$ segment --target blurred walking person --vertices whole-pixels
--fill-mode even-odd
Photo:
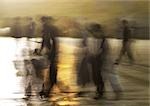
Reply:
[[[90,59],[90,63],[92,67],[92,73],[93,81],[96,87],[96,97],[95,95],[94,99],[101,98],[103,96],[104,90],[104,82],[102,76],[102,71],[101,73],[102,69],[101,71],[102,64],[101,61],[102,63],[102,58],[100,54],[100,49],[101,39],[98,38],[103,35],[103,32],[100,24],[94,23],[90,25],[88,29],[88,30],[92,35],[93,36],[91,40],[90,41],[91,51],[89,48],[89,51],[91,55],[89,61]]]
[[[91,70],[89,57],[90,56],[89,54],[87,42],[88,43],[87,39],[88,37],[88,31],[87,33],[86,29],[83,29],[81,33],[82,38],[83,38],[81,43],[82,53],[77,57],[79,57],[79,61],[80,61],[77,65],[77,83],[82,89],[86,88],[86,86],[90,84],[92,81],[91,72],[92,74]],[[86,92],[87,91],[82,91],[84,90],[80,91],[77,93],[77,97],[78,95],[79,97],[84,95]]]
[[[56,27],[52,25],[53,20],[52,17],[47,17],[43,16],[41,19],[41,21],[43,26],[42,35],[43,33],[42,40],[43,38],[42,44],[40,49],[40,53],[42,52],[43,48],[46,48],[46,53],[48,57],[49,62],[50,60],[49,74],[48,72],[49,77],[49,81],[48,85],[45,85],[44,83],[43,87],[44,87],[42,91],[41,90],[40,95],[45,97],[49,97],[49,95],[52,89],[57,82],[57,45],[56,36],[58,35],[58,31]]]
[[[116,71],[114,67],[113,60],[110,52],[110,48],[107,40],[103,35],[102,40],[102,41],[100,49],[101,49],[100,52],[101,52],[100,55],[99,54],[101,61],[100,59],[101,68],[102,69],[100,69],[102,73],[103,81],[106,82],[108,80],[110,83],[115,94],[115,99],[119,99],[120,98],[122,93],[122,89],[118,79],[118,76]],[[97,100],[99,97],[96,97]]]
[[[118,65],[119,64],[121,60],[123,55],[125,55],[126,52],[127,54],[127,55],[130,61],[130,63],[133,63],[134,61],[134,59],[131,46],[131,27],[130,29],[129,24],[127,20],[122,20],[123,30],[123,34],[122,32],[123,37],[122,46],[119,56],[115,63],[116,64]]]
[[[120,97],[122,90],[119,82],[117,77],[118,77],[116,72],[115,72],[113,63],[112,58],[110,52],[110,50],[107,40],[104,35],[104,32],[100,24],[93,24],[91,27],[90,32],[91,32],[93,36],[101,38],[99,39],[97,38],[98,45],[97,46],[98,50],[96,54],[92,59],[92,68],[93,76],[93,80],[97,88],[97,93],[95,97],[93,98],[95,99],[99,99],[103,97],[104,93],[104,88],[106,80],[108,80],[110,83],[112,87],[114,92],[115,92],[116,96],[115,98],[117,99],[120,98]],[[96,43],[94,43],[95,45],[96,47]]]

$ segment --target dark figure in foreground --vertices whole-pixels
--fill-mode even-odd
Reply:
[[[58,35],[58,31],[57,28],[52,25],[52,23],[53,19],[50,17],[42,17],[41,19],[43,27],[42,34],[43,34],[42,39],[43,39],[40,51],[41,52],[45,46],[46,50],[46,53],[48,57],[49,62],[50,60],[49,75],[49,81],[48,85],[43,85],[43,89],[40,93],[40,96],[49,97],[49,95],[53,87],[57,82],[57,45],[56,36]]]
[[[89,29],[88,29],[90,33],[94,36],[93,41],[94,41],[93,43],[95,44],[94,47],[91,48],[94,48],[94,53],[92,53],[90,61],[91,61],[92,71],[93,77],[93,81],[96,87],[97,94],[95,98],[99,98],[103,96],[104,88],[104,82],[102,76],[101,67],[102,69],[102,63],[103,61],[99,50],[101,49],[100,46],[101,40],[96,37],[101,36],[102,36],[103,32],[100,24],[92,24]]]
[[[121,60],[123,55],[125,55],[126,52],[129,59],[130,59],[130,63],[133,63],[134,61],[133,55],[131,49],[131,39],[130,41],[131,35],[131,27],[130,29],[129,24],[127,20],[122,20],[123,30],[123,34],[122,32],[123,37],[122,46],[119,56],[115,63],[115,64],[119,64]]]
[[[115,94],[115,99],[119,99],[121,95],[122,89],[118,80],[118,77],[116,71],[115,71],[113,63],[111,53],[110,55],[110,50],[109,45],[102,29],[100,24],[93,24],[91,27],[90,32],[91,32],[93,36],[98,37],[99,35],[100,39],[96,38],[95,40],[96,42],[94,43],[96,47],[96,44],[98,44],[97,47],[98,47],[96,52],[95,50],[95,55],[93,55],[91,59],[93,79],[94,83],[96,85],[97,91],[97,95],[93,98],[95,99],[99,99],[103,97],[104,93],[104,84],[107,79],[110,83]]]

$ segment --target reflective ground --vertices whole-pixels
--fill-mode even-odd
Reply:
[[[35,48],[39,47],[40,43],[36,43],[41,39],[30,39],[29,42],[26,38],[22,38],[17,40],[13,38],[2,38],[1,36],[0,41],[0,106],[149,106],[149,97],[148,93],[149,89],[149,60],[148,58],[150,54],[149,49],[149,40],[135,40],[132,45],[133,49],[133,53],[135,58],[135,64],[132,65],[128,64],[128,59],[124,58],[121,64],[115,67],[119,75],[119,79],[121,84],[123,88],[123,93],[122,97],[118,100],[113,99],[114,95],[109,83],[106,86],[106,91],[105,98],[100,100],[94,100],[93,97],[95,93],[95,88],[92,84],[83,89],[83,88],[77,86],[76,81],[77,76],[76,71],[76,63],[79,63],[82,59],[78,57],[82,50],[80,46],[80,39],[66,38],[59,38],[59,54],[58,75],[58,87],[57,85],[52,93],[53,97],[47,100],[40,99],[36,92],[40,91],[41,87],[41,79],[36,78],[36,83],[34,86],[34,92],[30,100],[23,99],[25,94],[24,89],[25,85],[24,68],[24,64],[23,60],[29,58],[29,51],[31,51]],[[115,59],[119,53],[121,42],[120,40],[113,39],[109,39],[109,44],[110,42],[113,58]],[[83,97],[77,97],[76,94],[80,91],[87,91]],[[17,61],[15,65],[14,61]]]

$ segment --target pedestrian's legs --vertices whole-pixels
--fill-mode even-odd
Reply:
[[[100,71],[101,67],[98,62],[97,59],[98,58],[94,58],[92,62],[92,67],[93,79],[95,86],[96,86],[98,95],[94,98],[96,99],[101,98],[103,96],[104,90],[104,83],[102,78],[101,69]]]
[[[49,81],[48,88],[45,93],[47,94],[44,96],[49,97],[49,95],[53,87],[57,82],[57,68],[56,63],[52,62],[50,66],[49,71],[50,72],[49,75]]]
[[[41,92],[39,92],[40,96],[43,97],[44,96],[45,97],[49,97],[49,95],[53,87],[56,83],[57,81],[56,82],[57,74],[57,70],[56,65],[53,61],[50,65],[49,69],[47,70],[46,71],[44,75],[45,79],[44,77],[44,81]]]
[[[122,91],[120,84],[119,85],[118,77],[116,73],[108,73],[109,75],[109,81],[114,91],[114,92],[118,92]]]
[[[32,78],[31,77],[33,76],[29,75],[26,77],[26,81],[25,92],[25,96],[26,96],[30,97],[32,94],[31,95],[32,91]]]
[[[114,72],[110,73],[108,73],[109,75],[109,81],[112,87],[115,94],[116,94],[115,99],[120,99],[122,93],[122,89],[118,80],[118,77],[116,73]]]
[[[101,76],[100,79],[100,80],[98,84],[96,84],[97,88],[97,91],[98,95],[103,96],[104,92],[104,82]]]
[[[127,49],[126,49],[128,57],[129,57],[131,63],[134,62],[134,59],[131,46],[131,42],[128,42],[127,45]]]
[[[126,49],[126,44],[127,43],[123,42],[122,46],[118,59],[117,59],[115,64],[119,64],[121,60],[123,55],[125,55]]]
[[[102,73],[103,79],[104,81],[108,80],[109,81],[112,88],[116,95],[116,98],[119,98],[120,95],[119,95],[122,91],[122,89],[119,82],[117,73],[115,72],[113,64],[112,65],[111,60],[110,60],[105,64],[104,65],[102,68]]]

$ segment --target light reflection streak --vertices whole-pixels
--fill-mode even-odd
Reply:
[[[18,44],[19,45],[16,44],[17,40],[16,40],[13,38],[0,38],[0,106],[12,106],[21,105],[25,106],[25,103],[22,101],[17,101],[14,99],[19,99],[23,97],[24,97],[24,87],[22,83],[23,78],[21,77],[16,77],[16,72],[18,72],[19,71],[15,69],[13,62],[16,59],[22,59],[23,61],[22,54],[22,50],[24,49],[28,50],[33,49],[36,47],[38,47],[38,43],[34,43],[34,41],[40,41],[40,39],[36,40],[37,39],[31,39],[31,41],[30,48],[27,48],[27,42],[28,42],[26,38],[22,38],[18,40]],[[67,42],[71,40],[70,39],[61,41],[60,48],[58,70],[58,79],[61,83],[62,81],[64,85],[60,86],[62,89],[64,86],[64,89],[68,87],[69,88],[65,90],[72,91],[79,89],[77,88],[76,87],[76,78],[75,63],[76,58],[77,60],[77,55],[73,54],[76,53],[78,49],[79,51],[79,45],[78,47],[79,41],[80,40],[74,40],[74,42],[70,42],[68,45]],[[146,60],[145,57],[148,57],[149,53],[144,51],[148,51],[149,41],[149,40],[145,41],[141,40],[137,40],[134,44],[133,42],[134,51],[136,48],[136,54],[137,52],[139,58],[135,58],[143,61],[139,61],[142,62]],[[71,104],[73,105],[77,105],[81,104],[79,102],[81,101],[70,101],[70,96],[66,94],[66,98],[65,99],[58,102],[58,104],[65,105]],[[115,47],[117,46],[117,42],[119,45],[122,42],[114,39],[110,39],[108,43],[112,44],[111,46],[114,51],[113,52],[117,51],[116,50]],[[144,52],[145,55],[143,55],[143,50]],[[16,58],[16,54],[17,52],[17,56]]]

